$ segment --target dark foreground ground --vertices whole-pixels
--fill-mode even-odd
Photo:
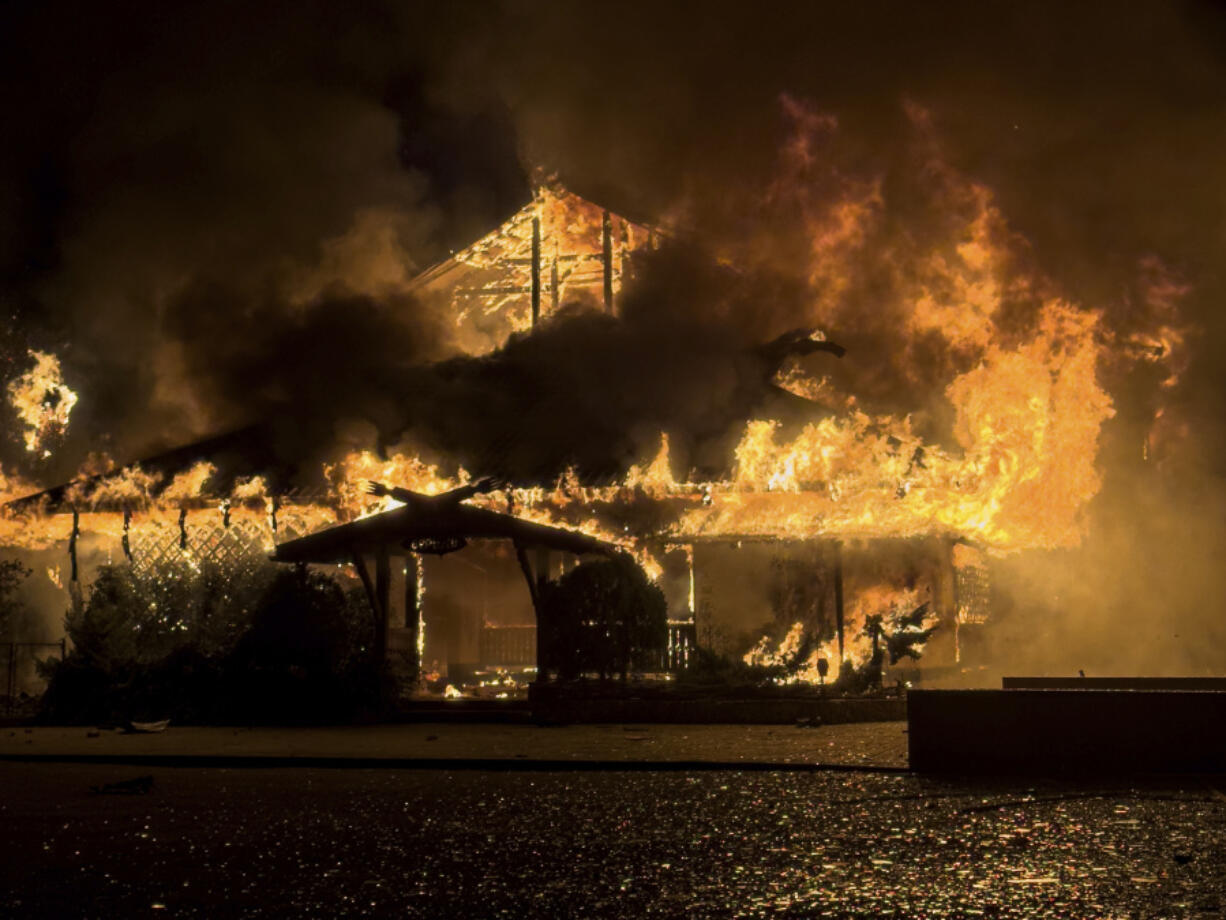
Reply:
[[[614,917],[1222,917],[1226,902],[1226,799],[1221,781],[1181,780],[1162,784],[959,780],[886,773],[688,770],[661,762],[656,769],[542,771],[505,764],[494,770],[142,767],[132,765],[0,762],[0,917]],[[90,786],[152,776],[148,793],[94,794]]]

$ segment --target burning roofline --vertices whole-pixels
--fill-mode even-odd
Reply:
[[[397,544],[407,552],[429,551],[420,548],[420,544],[432,541],[461,541],[457,549],[468,539],[511,539],[517,546],[546,548],[579,554],[615,555],[623,551],[616,545],[585,534],[523,519],[513,515],[453,502],[431,502],[425,505],[401,507],[325,529],[278,545],[270,558],[277,563],[349,563],[358,554],[371,553],[390,544]]]
[[[285,486],[292,478],[279,464],[271,443],[273,433],[269,423],[238,428],[144,458],[116,470],[78,478],[8,502],[0,510],[9,514],[63,514],[84,510],[115,513],[132,511],[159,502],[159,496],[170,486],[174,477],[199,463],[225,457],[235,461],[225,465],[224,474],[232,483],[242,478],[265,477],[268,486],[262,496],[286,504],[329,504],[325,493]],[[842,359],[846,350],[814,328],[793,329],[769,342],[747,349],[762,360],[766,394],[786,401],[792,410],[818,408],[817,404],[769,382],[787,358],[825,352]],[[105,483],[120,479],[125,473],[137,469],[160,479],[139,497],[76,503],[69,493],[89,494]],[[235,500],[228,490],[175,499],[167,504],[189,509],[208,507],[220,501]],[[550,477],[564,476],[565,470],[553,470]]]

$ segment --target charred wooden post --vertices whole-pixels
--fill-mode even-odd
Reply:
[[[545,607],[545,599],[550,579],[551,554],[547,548],[538,547],[536,552],[535,575],[537,586],[537,597],[541,599],[542,606]],[[546,654],[546,669],[561,669],[563,663],[555,658],[554,642],[550,641],[556,625],[551,620],[545,623],[545,641],[543,646],[541,641],[542,624],[538,621],[538,652],[543,647],[548,650]],[[538,674],[541,666],[538,658]]]
[[[79,582],[78,559],[77,545],[80,534],[79,519],[79,511],[74,507],[72,513],[72,528],[70,534],[68,548],[70,558],[71,570],[71,574],[70,581],[74,584]]]
[[[538,591],[543,594],[545,587],[550,580],[550,568],[552,561],[552,556],[549,549],[542,547],[538,547],[536,554],[536,575]]]
[[[539,322],[540,317],[541,283],[540,269],[541,251],[541,230],[539,217],[534,217],[532,223],[531,258],[531,312],[532,324],[534,328]]]
[[[365,558],[355,549],[350,549],[351,559],[362,583],[370,606],[376,633],[378,629],[378,623],[382,615],[379,609],[379,600],[374,583],[367,568]]]
[[[696,623],[696,601],[695,550],[694,543],[686,544],[685,550],[687,562],[688,578],[687,606],[690,623]]]
[[[560,280],[559,273],[557,248],[555,244],[555,253],[551,268],[551,303],[552,309],[555,313],[559,307],[560,297]]]
[[[534,573],[525,547],[517,541],[514,544],[517,560],[527,582],[536,620],[536,660],[537,670],[536,683],[547,683],[549,671],[552,665],[549,654],[547,638],[550,632],[550,624],[543,603],[543,579],[539,573]]]
[[[841,547],[841,543],[835,541],[834,548],[834,581],[836,626],[839,656],[840,672],[845,659],[845,634],[844,601],[843,567]]]
[[[375,592],[378,602],[376,610],[374,646],[375,661],[381,665],[386,661],[389,621],[391,576],[389,551],[386,545],[379,547],[375,555]]]
[[[603,271],[603,300],[606,311],[613,313],[613,262],[611,217],[609,211],[604,210],[602,220],[602,249]]]
[[[123,510],[123,519],[121,543],[122,551],[125,557],[130,564],[133,560],[130,541],[131,510],[126,508]]]
[[[230,527],[231,519],[231,501],[227,498],[222,501],[220,505],[220,509],[222,516],[223,527],[227,529]]]
[[[277,515],[279,508],[279,502],[277,496],[273,496],[269,498],[268,506],[269,510],[269,524],[272,534],[276,534],[278,530],[278,522]]]
[[[184,552],[187,548],[187,535],[186,526],[187,510],[185,507],[180,509],[178,518],[179,536],[179,548]]]
[[[423,636],[420,585],[422,574],[422,560],[419,554],[409,554],[405,563],[412,562],[411,566],[406,565],[405,580],[405,624],[411,649],[409,657],[410,666],[407,678],[409,684],[414,687],[419,684],[421,672],[421,653],[423,645]]]

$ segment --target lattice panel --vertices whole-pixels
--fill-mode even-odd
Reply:
[[[183,531],[176,520],[135,521],[128,538],[133,569],[139,574],[151,574],[160,567],[188,562],[199,565],[210,563],[231,572],[248,571],[266,563],[276,544],[301,537],[333,522],[328,516],[321,517],[318,512],[304,514],[292,507],[279,514],[277,531],[273,532],[270,519],[264,515],[233,514],[227,522],[220,513],[194,514],[185,519]],[[186,534],[186,547],[182,546],[184,530]]]
[[[198,565],[210,563],[235,574],[252,570],[266,563],[273,546],[271,528],[265,523],[250,519],[238,519],[225,526],[220,521],[207,523],[188,521],[186,525],[186,548],[181,548],[181,533],[177,525],[158,522],[144,524],[133,530],[130,541],[133,570],[142,575],[152,575],[161,567],[189,562]]]

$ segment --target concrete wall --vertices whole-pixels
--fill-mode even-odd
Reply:
[[[909,692],[907,701],[910,760],[913,770],[936,772],[1020,774],[1064,774],[1193,773],[1226,771],[1226,692],[1148,690],[923,690]]]

